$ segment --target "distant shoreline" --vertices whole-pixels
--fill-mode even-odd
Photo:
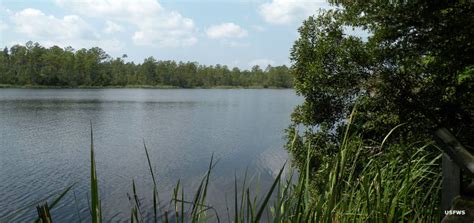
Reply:
[[[292,88],[285,88],[277,87],[269,86],[271,87],[257,86],[223,86],[201,87],[196,87],[186,88],[174,86],[166,85],[136,85],[114,86],[60,86],[38,85],[20,85],[0,84],[0,89],[294,89]]]

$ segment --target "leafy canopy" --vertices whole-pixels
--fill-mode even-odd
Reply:
[[[394,3],[385,1],[344,1],[336,3],[338,9],[321,12],[317,15],[308,18],[299,29],[300,36],[295,42],[291,52],[292,71],[296,91],[305,98],[304,103],[296,108],[292,116],[292,124],[287,130],[288,148],[299,167],[303,164],[308,151],[312,151],[315,169],[320,169],[327,165],[327,158],[336,152],[336,148],[346,119],[356,103],[358,112],[352,127],[353,131],[359,133],[365,142],[381,142],[383,138],[392,128],[401,123],[406,124],[391,137],[398,142],[409,143],[430,140],[432,129],[439,126],[450,128],[468,147],[473,145],[474,95],[473,97],[474,51],[474,4],[470,1],[432,1],[425,0]],[[363,30],[368,37],[350,35],[352,28]]]

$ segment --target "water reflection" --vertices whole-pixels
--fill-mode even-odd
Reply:
[[[97,170],[105,219],[114,216],[114,221],[125,220],[129,217],[129,205],[126,195],[131,189],[131,180],[135,179],[139,192],[144,199],[144,208],[151,208],[151,181],[142,142],[146,141],[158,179],[160,193],[165,200],[178,179],[182,179],[188,191],[197,184],[206,169],[212,153],[219,161],[212,175],[210,202],[222,207],[222,198],[233,189],[234,172],[242,173],[248,167],[254,178],[260,178],[262,185],[269,182],[287,158],[286,152],[282,148],[283,129],[289,124],[289,116],[294,106],[302,101],[292,90],[177,90],[125,89],[87,90],[66,89],[50,90],[0,89],[0,188],[0,216],[64,188],[77,181],[74,191],[77,201],[71,193],[52,214],[58,222],[77,220],[76,202],[80,213],[84,217],[88,216],[87,199],[89,187],[89,122],[94,124]],[[31,209],[14,220],[27,221],[37,213]]]

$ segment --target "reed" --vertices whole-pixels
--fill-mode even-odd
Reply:
[[[328,172],[326,186],[322,192],[316,192],[311,188],[310,157],[308,152],[306,168],[298,173],[291,172],[288,178],[282,178],[285,164],[281,169],[269,188],[261,194],[258,190],[253,190],[248,180],[247,169],[244,174],[243,181],[240,187],[236,175],[235,179],[233,196],[234,200],[233,215],[227,214],[230,222],[383,222],[428,222],[440,220],[439,202],[438,198],[441,180],[440,172],[436,172],[441,155],[432,158],[432,154],[426,150],[429,145],[418,148],[407,162],[401,158],[389,159],[381,155],[375,155],[363,166],[361,170],[357,170],[361,158],[361,154],[365,147],[356,137],[347,135],[338,152],[331,162],[331,167]],[[153,213],[160,211],[162,216],[151,219],[146,219],[136,216],[144,216],[137,205],[133,206],[131,210],[132,221],[141,222],[157,221],[168,222],[172,219],[176,222],[220,222],[219,214],[215,208],[206,203],[207,189],[209,187],[212,170],[216,164],[212,155],[208,168],[190,201],[185,200],[184,191],[179,180],[172,192],[171,213],[167,208],[158,206],[156,192],[157,184],[153,176]],[[147,147],[144,145],[151,175],[154,176]],[[386,138],[380,145],[390,151],[391,145],[386,145]],[[136,198],[136,189],[132,190]],[[292,179],[297,174],[296,182]]]
[[[158,195],[158,184],[152,165],[151,158],[145,143],[144,148],[153,184],[152,196],[153,210],[144,210],[134,180],[132,180],[132,192],[128,196],[130,204],[130,222],[221,222],[220,216],[227,216],[229,222],[344,222],[435,222],[440,220],[439,199],[441,176],[438,170],[441,155],[433,157],[433,153],[427,150],[428,145],[417,148],[415,153],[409,157],[408,162],[400,157],[386,157],[384,153],[372,155],[365,164],[361,159],[365,147],[355,135],[348,135],[348,129],[336,156],[331,160],[325,185],[322,190],[315,191],[311,185],[310,154],[308,154],[305,168],[297,173],[291,170],[288,177],[282,177],[285,165],[281,169],[269,188],[263,192],[254,189],[248,180],[247,169],[244,174],[243,183],[239,185],[236,173],[234,185],[232,214],[219,213],[214,207],[207,203],[208,190],[211,180],[212,169],[217,165],[212,155],[207,169],[194,193],[186,197],[182,182],[178,180],[172,192],[170,201],[163,202]],[[90,211],[92,222],[102,222],[102,215],[94,153],[93,131],[91,127],[90,163],[91,167],[90,186]],[[20,212],[35,206],[33,204],[0,218],[0,222],[9,222]],[[73,188],[73,184],[61,192],[50,204],[50,210]],[[387,145],[385,138],[380,147],[387,151],[398,145]],[[50,195],[37,204],[45,201],[54,195]]]
[[[91,135],[90,154],[90,182],[91,190],[90,188],[91,200],[91,219],[93,223],[98,223],[102,222],[101,209],[100,199],[98,186],[98,182],[96,172],[95,162],[94,149],[94,138],[93,134],[92,121],[90,131]]]

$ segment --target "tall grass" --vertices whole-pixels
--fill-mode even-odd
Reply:
[[[101,209],[99,193],[98,186],[98,182],[96,173],[95,162],[93,138],[93,135],[92,122],[90,131],[91,135],[90,154],[90,184],[91,190],[90,188],[91,198],[91,219],[93,223],[97,223],[102,222]]]
[[[425,149],[428,145],[418,148],[408,161],[398,157],[389,160],[381,154],[371,155],[366,163],[362,162],[364,145],[347,131],[336,156],[331,159],[325,186],[319,191],[313,190],[311,186],[310,154],[308,153],[306,168],[295,174],[291,172],[288,178],[281,177],[285,167],[283,166],[269,188],[265,192],[255,191],[247,180],[247,171],[245,171],[243,182],[240,186],[235,175],[233,208],[227,208],[227,213],[220,213],[206,202],[212,171],[216,164],[212,155],[208,168],[192,196],[186,196],[180,180],[173,189],[170,201],[162,202],[158,195],[158,186],[148,149],[144,142],[144,148],[153,184],[153,190],[150,197],[153,203],[153,210],[144,210],[134,181],[132,179],[132,193],[128,194],[130,205],[130,222],[220,222],[222,216],[227,216],[229,222],[377,222],[436,222],[440,220],[439,201],[439,192],[441,185],[441,176],[437,168],[441,155],[434,157]],[[101,207],[94,155],[93,133],[91,128],[91,156],[90,201],[92,222],[102,222]],[[390,151],[392,145],[386,145],[385,139],[380,146]],[[70,188],[66,189],[58,199],[62,198]],[[0,218],[1,223],[6,218]],[[60,200],[56,199],[54,205]]]
[[[297,222],[436,222],[440,220],[439,201],[438,197],[441,184],[441,174],[435,171],[440,155],[431,160],[423,147],[418,149],[409,162],[405,162],[401,159],[393,159],[388,162],[375,156],[365,165],[361,171],[356,171],[356,166],[362,146],[354,146],[348,142],[332,161],[326,185],[323,191],[315,194],[309,187],[308,174],[301,174],[296,185],[286,184],[283,194],[279,196],[271,210],[282,210],[273,215],[278,222],[284,221]]]

